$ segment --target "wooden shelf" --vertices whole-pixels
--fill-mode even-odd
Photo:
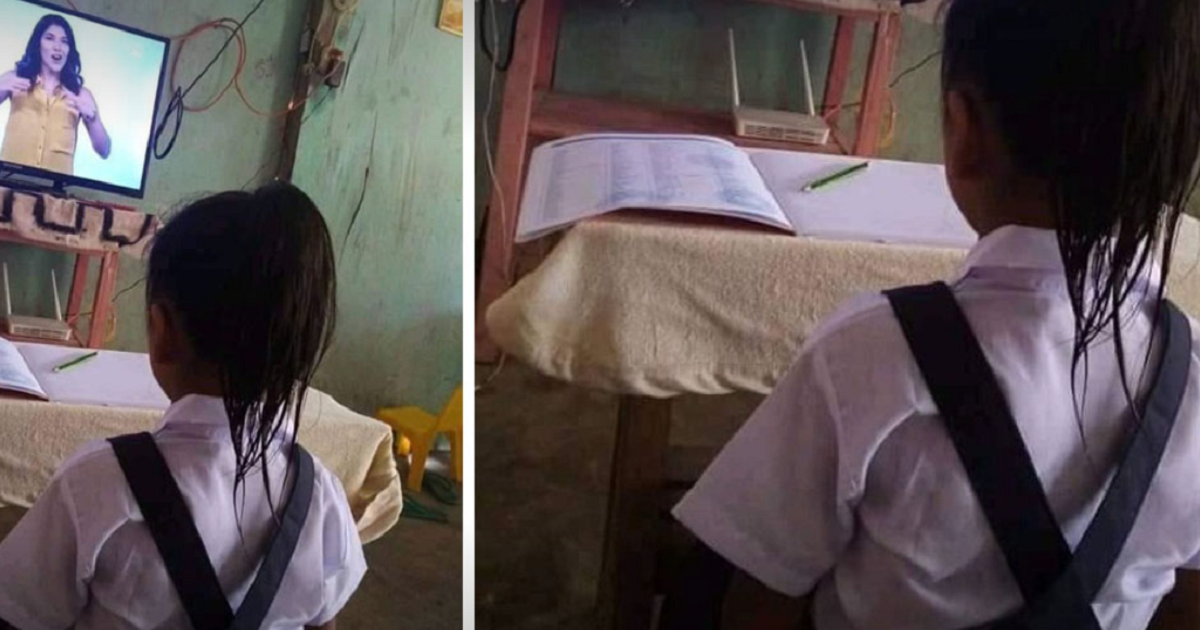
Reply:
[[[827,15],[832,15],[872,21],[878,21],[883,15],[901,13],[900,3],[889,4],[877,9],[858,9],[837,7],[809,0],[756,0],[754,1],[780,6],[788,9]]]
[[[734,135],[731,115],[724,113],[682,110],[647,104],[542,91],[535,92],[529,130],[530,135],[546,140],[550,140],[587,133],[610,132],[695,134],[723,138],[743,147],[832,154],[842,154],[840,148],[832,141],[824,146],[746,138]]]
[[[100,248],[92,248],[76,246],[67,244],[36,241],[22,237],[13,232],[4,230],[0,232],[0,241],[42,249],[88,256],[103,256],[110,251]]]
[[[32,343],[48,345],[82,348],[84,347],[83,343],[79,340],[77,334],[73,334],[71,340],[65,341],[52,340],[11,335],[4,333],[0,333],[0,337],[12,342]]]

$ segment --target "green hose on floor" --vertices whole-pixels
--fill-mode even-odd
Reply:
[[[459,505],[460,499],[452,481],[443,475],[427,472],[424,477],[421,489],[432,496],[438,501],[444,504],[454,506]],[[423,504],[408,492],[403,494],[404,506],[401,515],[420,520],[425,520],[444,523],[449,522],[449,517],[443,510]]]

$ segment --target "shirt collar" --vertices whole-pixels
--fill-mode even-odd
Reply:
[[[970,250],[963,264],[960,279],[980,279],[1030,282],[1041,288],[1065,291],[1066,279],[1057,234],[1054,230],[1009,225],[998,228],[979,240]],[[1159,284],[1161,266],[1152,257],[1134,285],[1134,291],[1149,295],[1155,295]]]
[[[189,428],[201,428],[206,432],[228,434],[230,430],[228,417],[222,397],[189,394],[172,403],[163,416],[157,430],[169,432]],[[275,438],[290,441],[293,430],[292,422],[284,422]]]
[[[162,418],[158,428],[166,429],[184,426],[200,426],[209,428],[229,430],[228,416],[225,409],[223,399],[219,397],[191,394],[183,397],[171,404]]]
[[[1062,261],[1056,232],[1052,230],[1010,225],[998,228],[982,238],[971,248],[963,267],[968,271],[977,268],[1029,269],[1062,273],[1064,269]]]

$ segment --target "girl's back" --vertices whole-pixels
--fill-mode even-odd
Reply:
[[[1134,413],[1157,374],[1156,326],[1181,214],[1196,187],[1200,136],[1200,5],[1191,0],[949,0],[942,67],[944,151],[948,183],[958,206],[981,238],[951,288],[1002,390],[1063,540],[1074,549],[1089,526],[1117,466],[1121,441],[1141,425]],[[675,511],[701,541],[692,575],[712,575],[686,588],[722,591],[726,628],[783,628],[810,614],[801,604],[812,596],[811,618],[819,630],[892,628],[955,629],[993,622],[1033,605],[1044,592],[1023,593],[997,542],[997,524],[986,517],[951,435],[887,298],[876,294],[846,307],[809,340],[793,368]],[[1193,342],[1188,385],[1161,463],[1115,565],[1092,603],[1100,627],[1127,630],[1145,628],[1179,571],[1200,570],[1200,366]],[[993,400],[966,396],[955,426],[984,427],[1003,415],[977,408]],[[685,614],[673,596],[663,612],[670,629]],[[1055,568],[1021,584],[1052,583],[1062,572]],[[1031,517],[1013,513],[1011,498],[1006,519],[1029,523]],[[1016,461],[1006,449],[1004,461],[1017,474]],[[1027,501],[1032,516],[1041,503]]]
[[[51,627],[104,630],[157,628],[186,630],[192,628],[143,519],[110,445],[104,441],[87,445],[65,463],[39,501],[0,547],[0,565],[7,567],[0,579],[0,616],[21,629]],[[275,526],[263,485],[253,482],[240,487],[236,511],[233,497],[236,462],[230,442],[228,418],[219,397],[188,396],[174,403],[153,435],[187,504],[230,606],[237,610],[253,580]],[[340,481],[318,464],[312,503],[298,544],[264,629],[289,630],[325,623],[342,608],[365,571],[365,563]],[[269,465],[273,501],[287,494],[283,485],[290,462],[283,447],[291,442],[283,435],[273,450]]]
[[[962,629],[994,620],[1021,607],[1022,599],[889,304],[882,295],[868,295],[851,303],[822,326],[769,397],[674,513],[710,547],[778,592],[799,595],[815,591],[813,618],[819,630],[858,628]],[[975,248],[953,289],[1000,383],[1065,539],[1074,548],[1090,523],[1113,472],[1119,440],[1132,426],[1110,342],[1096,345],[1087,372],[1087,396],[1078,423],[1070,379],[1073,320],[1053,231],[1011,227],[994,231]],[[1200,337],[1196,338],[1188,388],[1169,445],[1137,523],[1095,609],[1105,629],[1144,629],[1162,596],[1172,588],[1176,567],[1200,568],[1200,402]],[[1153,300],[1129,310],[1124,341],[1141,349],[1152,332]],[[1130,373],[1134,383],[1141,377],[1141,359]],[[1150,379],[1158,362],[1157,350],[1150,358]]]
[[[238,612],[259,573],[268,547],[288,538],[289,505],[304,506],[292,493],[305,460],[295,444],[299,412],[316,369],[332,338],[336,309],[336,279],[331,238],[319,211],[307,196],[288,184],[275,184],[252,193],[229,192],[194,202],[170,220],[152,244],[147,273],[147,329],[151,368],[172,404],[152,437],[189,514],[171,511],[169,487],[154,496],[142,481],[155,476],[153,448],[139,451],[123,440],[120,461],[114,443],[91,443],[66,462],[37,503],[0,546],[0,618],[22,630],[65,627],[134,630],[205,627],[204,615],[215,614],[215,626],[227,623],[225,612]],[[315,461],[310,501],[292,553],[279,556],[283,577],[277,592],[255,601],[268,604],[262,628],[292,630],[329,624],[357,587],[366,569],[355,525],[339,481]],[[188,545],[187,520],[194,524],[200,543]],[[163,531],[152,533],[156,513],[164,519]],[[177,548],[161,549],[157,542],[176,541]],[[209,592],[211,599],[186,597],[196,592]]]

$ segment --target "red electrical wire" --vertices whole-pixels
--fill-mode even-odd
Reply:
[[[211,101],[202,106],[183,106],[186,112],[201,112],[209,110],[222,100],[232,87],[243,103],[251,112],[261,117],[274,118],[287,115],[309,100],[309,95],[297,102],[290,102],[286,108],[275,112],[261,110],[251,103],[244,91],[241,80],[247,61],[247,46],[243,30],[237,30],[237,22],[231,18],[225,17],[198,25],[186,33],[172,39],[179,40],[179,48],[172,62],[169,79],[169,92],[175,92],[178,63],[187,41],[210,29],[222,29],[235,34],[238,47],[238,60],[233,74],[229,81]]]
[[[227,17],[201,24],[182,35],[172,38],[179,41],[179,48],[172,62],[169,77],[169,93],[174,93],[176,89],[176,78],[179,61],[183,54],[183,50],[189,40],[209,29],[223,29],[232,33],[237,27],[237,22]],[[245,63],[246,52],[244,36],[239,30],[237,34],[238,50],[238,62],[233,76],[229,81],[210,102],[202,106],[192,106],[184,105],[184,110],[190,112],[202,112],[210,109],[222,100],[231,87],[233,87],[237,77],[243,70]]]

